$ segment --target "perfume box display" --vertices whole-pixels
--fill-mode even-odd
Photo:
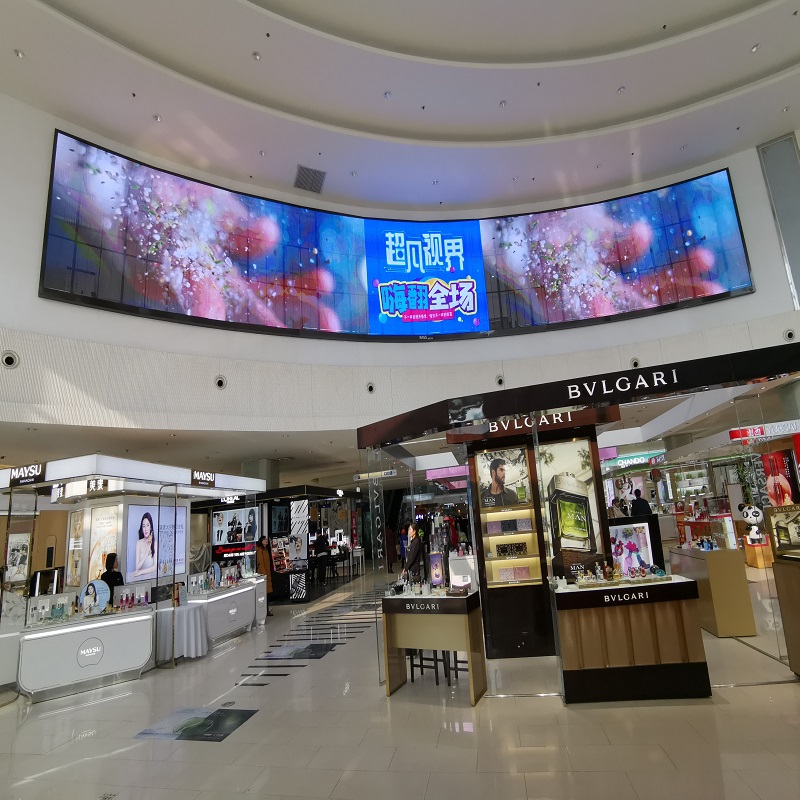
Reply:
[[[514,580],[529,580],[531,576],[530,575],[530,568],[527,566],[516,566],[513,568]]]
[[[515,580],[514,573],[515,567],[504,567],[497,570],[498,580],[503,581],[511,581]]]
[[[488,521],[486,524],[486,530],[487,534],[498,534],[502,532],[502,526],[500,521]]]
[[[499,543],[496,547],[496,553],[498,557],[520,556],[524,556],[528,554],[527,542],[514,542],[512,543]]]
[[[527,517],[516,520],[517,525],[516,530],[520,532],[528,532],[533,530],[532,521],[530,518]]]
[[[518,528],[517,524],[518,520],[514,519],[508,520],[501,520],[501,532],[506,533],[517,532]]]

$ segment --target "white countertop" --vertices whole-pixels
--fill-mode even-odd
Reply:
[[[622,581],[618,583],[602,583],[592,584],[584,588],[579,588],[577,584],[569,584],[563,588],[556,588],[554,591],[559,594],[570,593],[582,593],[597,591],[608,591],[609,589],[644,588],[651,586],[693,582],[689,579],[679,575],[673,575],[670,580]]]

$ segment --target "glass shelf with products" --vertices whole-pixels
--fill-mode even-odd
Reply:
[[[487,588],[540,584],[542,580],[539,546],[533,509],[529,507],[515,509],[489,510],[481,512],[481,528]]]

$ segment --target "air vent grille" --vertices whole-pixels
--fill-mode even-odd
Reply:
[[[327,173],[322,171],[307,167],[302,165],[298,165],[294,186],[296,188],[316,193],[321,193],[324,181]]]

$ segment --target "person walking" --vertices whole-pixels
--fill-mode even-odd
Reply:
[[[271,565],[268,541],[266,536],[262,535],[259,539],[256,546],[256,569],[257,573],[264,576],[266,581],[266,589],[268,597],[272,592]],[[267,616],[273,616],[273,612],[268,607]]]

